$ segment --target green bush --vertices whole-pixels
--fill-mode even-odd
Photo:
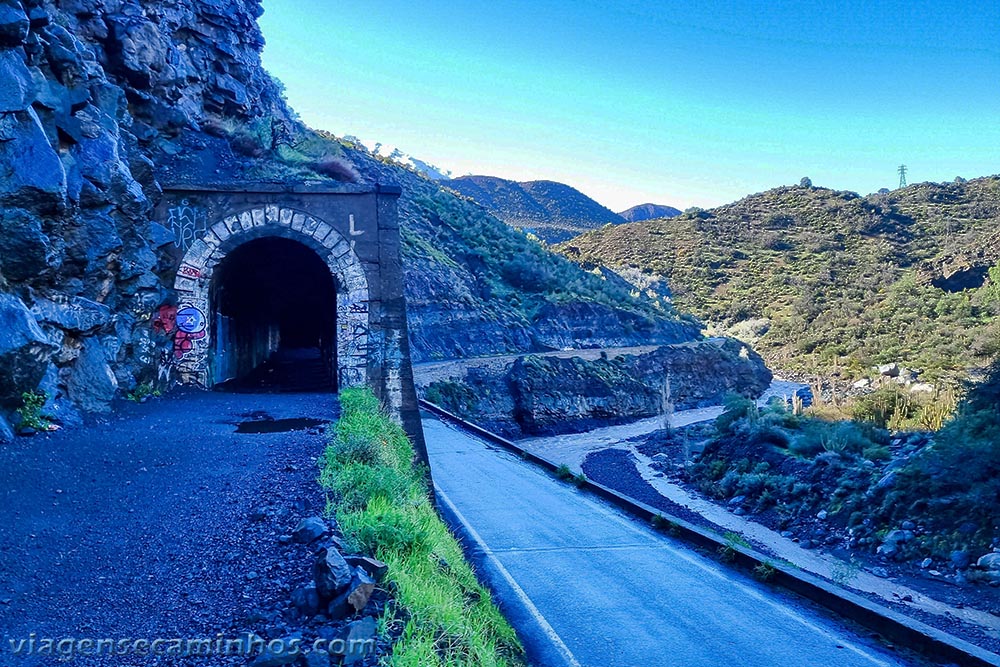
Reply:
[[[32,429],[36,431],[48,430],[52,424],[50,416],[41,413],[48,398],[44,391],[35,391],[27,391],[22,393],[22,407],[16,410],[19,420],[18,428],[23,429]]]
[[[725,410],[715,421],[716,428],[721,433],[727,433],[731,432],[737,422],[745,418],[755,418],[758,414],[756,404],[750,399],[734,394],[730,394],[725,397],[723,403]]]
[[[149,397],[159,397],[162,393],[150,382],[144,382],[139,384],[131,391],[126,394],[127,399],[134,402],[140,402]]]
[[[901,515],[900,507],[909,513],[918,512],[938,531],[957,531],[963,524],[976,526],[973,535],[965,529],[965,540],[985,549],[994,535],[996,519],[1000,514],[1000,363],[993,363],[984,382],[969,387],[967,397],[960,406],[954,418],[934,436],[934,443],[902,469],[897,489],[899,494],[892,505],[885,499],[883,507],[890,516]]]

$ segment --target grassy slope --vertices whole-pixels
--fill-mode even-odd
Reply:
[[[403,624],[402,636],[394,647],[390,664],[399,667],[471,666],[496,667],[523,665],[522,650],[514,632],[493,603],[488,592],[478,583],[458,544],[429,504],[423,472],[413,466],[413,449],[401,428],[384,415],[374,395],[369,390],[349,389],[340,394],[343,411],[325,456],[320,480],[333,496],[331,505],[351,549],[373,555],[389,565],[388,578],[400,609],[388,609],[382,624]]]
[[[930,377],[963,373],[967,366],[981,366],[1000,351],[1000,295],[995,279],[979,289],[949,294],[931,282],[962,267],[997,265],[1000,255],[1000,178],[992,177],[961,183],[915,185],[886,194],[865,197],[821,188],[793,187],[777,188],[710,211],[694,211],[675,218],[607,227],[561,245],[560,250],[578,262],[637,268],[668,278],[678,307],[723,327],[766,317],[769,327],[757,343],[759,351],[778,369],[815,375],[838,375],[845,366],[847,378],[860,376],[873,363],[896,361],[927,370]]]
[[[401,185],[403,194],[399,201],[402,244],[408,305],[412,315],[419,315],[424,307],[496,325],[495,330],[510,333],[482,343],[493,353],[527,351],[530,329],[540,309],[549,304],[590,302],[634,313],[651,320],[680,320],[669,302],[633,291],[629,285],[588,272],[486,212],[481,206],[396,163],[372,155],[325,132],[317,132],[298,125],[293,128],[293,146],[283,145],[271,152],[270,118],[244,124],[216,118],[210,126],[213,134],[228,141],[227,168],[241,178],[271,180],[316,180],[326,178]]]

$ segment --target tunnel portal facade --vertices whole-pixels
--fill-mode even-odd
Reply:
[[[187,186],[167,189],[157,209],[157,220],[173,237],[174,259],[172,293],[159,310],[173,311],[159,318],[172,338],[172,352],[158,371],[162,381],[210,388],[245,375],[283,347],[315,349],[329,373],[332,387],[341,388],[370,384],[393,415],[405,422],[417,416],[408,344],[397,209],[398,187],[342,189],[273,186],[196,188]]]

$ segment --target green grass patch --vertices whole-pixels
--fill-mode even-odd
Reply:
[[[413,464],[413,448],[401,427],[387,417],[369,389],[348,389],[339,394],[343,413],[330,435],[330,442],[322,462],[321,482],[328,492],[328,512],[337,518],[350,549],[377,557],[389,565],[388,581],[397,605],[389,607],[381,621],[383,627],[395,629],[401,633],[387,664],[397,667],[523,666],[523,651],[517,637],[467,563],[459,545],[429,502],[425,472]]]

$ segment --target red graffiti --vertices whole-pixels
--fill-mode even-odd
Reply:
[[[169,334],[173,332],[176,326],[176,320],[177,306],[164,305],[160,307],[154,318],[153,325],[152,324],[154,333],[163,334]]]
[[[194,341],[200,340],[206,336],[206,331],[203,330],[196,333],[189,333],[178,330],[174,338],[174,354],[177,359],[181,359],[189,353],[193,349]]]
[[[179,269],[179,273],[184,276],[190,278],[197,278],[201,277],[201,271],[194,267],[187,265],[182,265]]]

